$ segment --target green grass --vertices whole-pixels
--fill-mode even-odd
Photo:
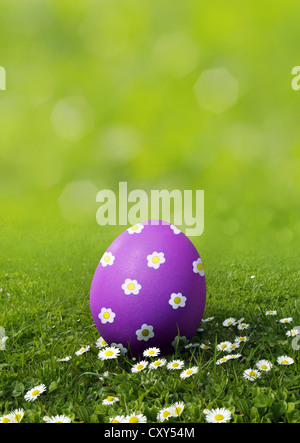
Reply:
[[[283,265],[275,259],[238,255],[220,259],[217,266],[204,244],[204,260],[207,282],[207,303],[204,317],[213,316],[214,321],[200,324],[204,331],[196,334],[191,343],[210,343],[210,350],[203,350],[198,347],[179,349],[176,354],[167,357],[168,362],[176,357],[185,361],[185,368],[196,365],[200,370],[191,378],[182,380],[179,375],[180,371],[170,371],[165,366],[155,371],[148,369],[136,374],[131,373],[132,360],[120,356],[117,360],[100,361],[95,343],[99,335],[92,321],[89,306],[89,288],[97,261],[116,233],[116,228],[107,230],[107,236],[100,241],[98,231],[75,228],[66,230],[62,227],[54,230],[48,226],[31,232],[23,228],[23,241],[6,262],[3,253],[0,274],[1,301],[0,326],[4,327],[9,338],[6,343],[6,351],[0,351],[0,416],[21,407],[25,410],[24,422],[42,422],[44,416],[65,414],[75,422],[108,422],[109,418],[134,411],[145,414],[149,422],[155,422],[159,410],[178,401],[184,401],[185,408],[181,416],[170,420],[184,423],[205,421],[204,410],[224,406],[232,412],[232,422],[300,422],[300,400],[299,351],[294,350],[285,332],[300,323],[298,290],[299,272],[293,260],[286,258]],[[242,356],[218,366],[216,362],[224,354],[216,350],[216,344],[226,340],[233,341],[237,335],[244,335],[234,326],[226,328],[221,323],[230,316],[238,319],[242,317],[251,325],[245,332],[249,339],[237,350]],[[261,358],[273,362],[273,369],[254,382],[243,379],[243,371],[254,366]],[[43,382],[48,390],[34,402],[25,402],[24,395],[30,388]],[[284,367],[277,365],[276,358],[286,354],[294,359],[294,365]],[[118,396],[120,401],[110,406],[102,406],[102,400],[110,395]],[[90,351],[80,356],[75,355],[75,351],[90,344]],[[277,321],[284,317],[293,317],[293,323],[285,326]],[[13,234],[16,230],[7,231],[6,240],[13,247]],[[265,317],[265,310],[277,309],[277,317]],[[67,355],[73,356],[69,362],[56,362]]]

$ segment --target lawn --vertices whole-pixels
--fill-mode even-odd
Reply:
[[[43,422],[44,417],[63,415],[75,422],[107,422],[114,417],[143,414],[149,422],[158,422],[158,413],[178,402],[183,402],[184,408],[179,417],[170,416],[168,422],[191,423],[206,421],[205,411],[224,407],[231,412],[230,422],[299,422],[300,414],[299,406],[300,398],[299,353],[286,333],[300,324],[298,288],[299,272],[293,259],[281,257],[280,262],[275,258],[229,253],[217,262],[204,241],[202,258],[204,262],[207,282],[207,301],[204,319],[190,344],[177,349],[173,355],[141,358],[149,363],[143,370],[136,372],[130,371],[138,362],[128,356],[102,361],[98,356],[100,349],[95,345],[100,336],[93,323],[89,306],[89,290],[94,270],[101,255],[121,229],[113,227],[88,229],[50,223],[39,225],[34,231],[16,221],[11,229],[6,229],[6,242],[1,249],[10,245],[10,257],[1,256],[1,272],[0,277],[1,299],[0,326],[4,327],[8,338],[5,343],[6,350],[0,351],[0,409],[2,417],[21,407],[25,412],[22,422]],[[259,378],[247,380],[243,372],[251,368],[256,374],[256,363],[265,359],[273,365],[269,371],[261,370]],[[166,365],[152,370],[150,363],[160,358],[165,358],[168,364],[177,359],[185,363],[180,370],[170,369]],[[33,401],[27,402],[24,397],[27,392],[43,383],[47,389]],[[247,338],[229,353],[219,349],[223,342],[235,343],[238,336]],[[276,362],[281,355],[293,358],[294,364],[284,366]],[[196,366],[198,372],[186,378],[181,378],[182,371]],[[117,397],[119,401],[106,405],[102,402],[109,397]],[[224,326],[222,322],[233,317],[236,325]],[[268,310],[276,310],[278,315],[265,315]],[[89,347],[87,352],[75,355],[83,347]],[[22,233],[22,241],[15,238],[16,232]],[[283,318],[293,318],[287,323],[280,323]],[[201,250],[201,237],[195,244]],[[67,361],[58,361],[68,356],[73,357]],[[232,353],[239,358],[228,358]],[[246,323],[245,330],[238,326]]]

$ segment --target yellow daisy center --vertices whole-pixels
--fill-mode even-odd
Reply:
[[[129,290],[134,290],[135,286],[133,283],[129,283],[127,287]]]
[[[218,421],[220,421],[224,419],[224,416],[221,414],[216,414],[215,416],[215,420]]]
[[[40,391],[37,389],[32,392],[32,396],[34,396],[38,395]]]
[[[139,226],[135,225],[131,227],[131,230],[136,230],[139,228],[137,227]]]
[[[108,396],[107,399],[107,401],[112,402],[110,401],[114,401],[114,397],[110,396]]]
[[[284,320],[284,323],[288,323],[288,320]]]
[[[175,297],[174,300],[175,304],[179,304],[181,301],[180,297]]]
[[[156,366],[158,366],[162,364],[160,363],[162,362],[158,361],[153,364]]]
[[[148,353],[150,355],[152,355],[156,352],[153,350],[149,350]]]
[[[154,256],[152,259],[152,262],[155,264],[159,262],[159,257],[158,256]]]
[[[263,364],[261,365],[261,369],[265,370],[268,369],[267,365]]]
[[[168,417],[170,414],[170,412],[166,410],[166,411],[163,412],[162,415],[164,418]]]
[[[199,271],[203,270],[203,264],[201,263],[200,262],[197,266],[197,268]]]
[[[179,365],[179,364],[175,362],[175,363],[172,364],[173,367],[178,367]]]
[[[204,344],[203,349],[208,349],[209,348],[206,344],[205,346]]]
[[[9,423],[10,422],[9,418],[4,418],[2,422],[3,423]]]
[[[113,423],[119,423],[119,421],[115,419],[114,419],[110,422]]]
[[[288,364],[288,361],[287,360],[283,360],[282,363],[283,364]]]
[[[227,344],[223,344],[222,346],[221,344],[221,349],[223,349],[227,348]]]
[[[139,370],[143,369],[144,365],[140,364],[138,365],[137,366],[138,371]]]
[[[226,324],[231,325],[233,323],[230,321]]]
[[[227,360],[227,358],[225,357],[221,359],[221,362],[226,362]]]
[[[54,423],[64,423],[61,421],[57,421]]]
[[[139,422],[138,417],[134,416],[129,419],[129,423],[138,423]]]
[[[175,408],[174,411],[175,414],[178,415],[181,413],[182,409],[182,408],[178,406],[178,407]]]
[[[191,375],[193,372],[193,370],[189,370],[185,373],[188,375]]]
[[[103,316],[105,319],[108,319],[110,316],[109,312],[105,312]]]
[[[15,418],[15,421],[19,422],[20,421],[22,417],[21,414],[16,414],[14,418]]]
[[[249,376],[253,377],[256,376],[256,372],[254,371],[250,371],[249,374]]]
[[[105,355],[108,356],[112,356],[113,355],[113,351],[109,350],[105,352]]]
[[[142,332],[142,335],[146,337],[147,336],[149,335],[149,331],[146,329],[145,328]]]

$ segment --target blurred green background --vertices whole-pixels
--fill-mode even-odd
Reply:
[[[254,0],[250,2],[185,0],[38,0],[2,0],[0,8],[0,65],[6,68],[7,91],[0,91],[0,262],[2,269],[15,270],[33,266],[33,262],[56,257],[59,264],[76,259],[76,251],[81,251],[91,272],[107,246],[124,227],[99,227],[96,222],[96,192],[102,189],[117,189],[119,181],[127,181],[129,189],[205,190],[205,228],[203,236],[192,239],[212,272],[218,261],[238,261],[273,256],[279,267],[289,260],[298,264],[300,221],[299,215],[300,167],[300,93],[291,88],[293,66],[300,64],[299,1],[278,2]]]

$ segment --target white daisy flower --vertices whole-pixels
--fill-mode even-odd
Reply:
[[[286,332],[286,335],[289,337],[294,337],[300,334],[300,330],[298,329],[293,329],[291,330]]]
[[[126,423],[146,423],[147,421],[147,419],[145,415],[141,414],[137,414],[133,413],[133,414],[126,416],[123,422]]]
[[[59,359],[57,359],[57,362],[66,362],[71,360],[73,358],[71,356],[67,356],[67,357]]]
[[[151,268],[157,269],[159,268],[161,264],[165,263],[166,260],[163,252],[158,252],[154,251],[153,253],[147,256],[147,266]]]
[[[157,416],[157,420],[160,422],[163,422],[167,420],[171,417],[173,416],[173,411],[171,407],[167,407],[167,408],[162,409],[158,412]]]
[[[149,348],[143,351],[143,356],[146,357],[157,357],[160,353],[160,349],[156,347],[151,347],[153,348]]]
[[[291,358],[287,356],[281,356],[277,358],[277,363],[281,365],[292,365],[294,362],[295,361]]]
[[[277,311],[275,310],[268,310],[270,311],[266,311],[265,314],[267,316],[275,316],[277,315]]]
[[[204,267],[201,259],[200,257],[195,261],[193,261],[193,272],[200,275],[200,276],[204,276]]]
[[[240,344],[240,342],[235,342],[233,343],[232,343],[230,347],[230,351],[234,351],[234,350],[239,348]]]
[[[202,328],[197,328],[197,332],[202,333],[200,332],[204,332],[204,329]]]
[[[111,346],[115,347],[120,349],[120,352],[122,356],[125,356],[128,351],[128,349],[121,343],[111,343]]]
[[[131,373],[132,372],[134,373],[139,372],[143,370],[147,367],[148,363],[147,361],[140,361],[140,362],[135,364],[131,369]]]
[[[230,358],[229,356],[225,356],[221,358],[216,361],[216,365],[220,365],[227,362]]]
[[[100,313],[98,314],[98,318],[100,319],[102,324],[111,323],[113,323],[116,316],[116,314],[111,310],[113,309],[109,308],[102,307]]]
[[[152,369],[157,369],[159,367],[166,365],[167,361],[166,359],[158,359],[155,361],[150,363],[149,368]]]
[[[127,232],[130,234],[137,234],[142,233],[140,232],[144,229],[144,225],[140,223],[139,223],[135,225],[134,225],[127,229]]]
[[[14,423],[20,423],[22,420],[25,412],[24,409],[16,409],[10,414]]]
[[[116,416],[114,417],[109,419],[110,423],[124,423],[125,417],[126,416]]]
[[[217,350],[222,351],[224,351],[229,352],[231,349],[232,343],[228,341],[224,341],[217,345]]]
[[[178,360],[174,360],[170,362],[167,365],[167,369],[176,370],[182,369],[182,368],[184,365],[184,361]]]
[[[186,345],[183,347],[186,349],[195,348],[193,347],[198,347],[201,345],[198,343],[190,343]]]
[[[118,357],[120,353],[120,349],[112,346],[110,347],[107,346],[102,350],[99,351],[98,356],[100,360],[114,359]]]
[[[173,347],[175,350],[180,347],[183,346],[187,345],[189,342],[189,340],[185,337],[187,336],[180,336],[176,335],[174,339],[172,343],[171,343]]]
[[[104,267],[109,266],[107,265],[112,266],[113,264],[115,259],[115,255],[114,257],[111,252],[105,252],[102,257],[100,261],[101,265]]]
[[[243,377],[248,380],[253,381],[261,377],[261,373],[259,371],[252,369],[248,369],[243,372]]]
[[[243,330],[248,329],[250,325],[245,323],[239,323],[237,328],[239,329],[237,330]]]
[[[101,404],[105,405],[109,405],[114,404],[114,403],[119,401],[119,398],[117,397],[109,396],[101,402],[103,403]]]
[[[234,318],[229,318],[225,320],[224,320],[222,324],[223,324],[224,327],[227,327],[232,326],[236,324],[236,319]]]
[[[287,324],[292,322],[293,320],[293,318],[291,317],[287,318],[284,318],[279,320],[280,323]]]
[[[127,278],[121,287],[126,295],[132,294],[137,295],[141,289],[142,286],[136,281],[138,280],[132,280],[128,278]]]
[[[8,414],[6,415],[5,415],[1,417],[0,418],[0,423],[14,423],[12,414]]]
[[[200,344],[200,348],[204,350],[211,349],[209,348],[211,347],[206,344]]]
[[[228,359],[236,359],[241,357],[241,354],[237,353],[239,354],[230,354],[228,355]]]
[[[206,417],[206,421],[209,423],[224,423],[228,422],[231,418],[231,412],[228,410],[224,408],[219,408],[215,409],[204,411]]]
[[[193,367],[187,369],[181,372],[180,377],[184,379],[189,377],[197,373],[198,372],[198,368],[197,366],[193,366]]]
[[[34,401],[46,390],[46,386],[43,384],[36,386],[27,392],[24,397],[25,400],[31,402],[29,401]]]
[[[170,227],[174,234],[177,235],[181,233],[182,231],[172,224],[170,224]]]
[[[239,336],[241,337],[236,337],[235,339],[235,343],[243,343],[248,341],[248,338],[244,336]]]
[[[256,367],[260,370],[264,372],[267,372],[271,370],[273,366],[272,363],[267,360],[264,359],[257,362]]]
[[[168,302],[172,307],[173,309],[177,309],[180,307],[185,307],[187,298],[180,293],[172,293]]]
[[[64,415],[55,415],[57,416],[45,417],[44,416],[44,421],[47,423],[71,423],[71,419],[68,417]]]
[[[79,350],[75,352],[76,356],[82,355],[83,354],[89,351],[90,350],[90,346],[88,344],[88,346],[80,348]]]
[[[210,322],[216,317],[209,317],[205,319],[202,319],[202,322],[207,323],[205,322]]]
[[[153,326],[149,325],[148,326],[145,322],[141,327],[140,329],[136,330],[137,339],[140,341],[148,341],[149,339],[154,337]]]
[[[181,415],[181,414],[183,411],[185,406],[183,402],[175,402],[171,407],[172,415],[175,417]]]
[[[108,345],[106,341],[101,337],[103,336],[100,336],[95,343],[95,344],[97,348],[101,348],[106,346]]]

